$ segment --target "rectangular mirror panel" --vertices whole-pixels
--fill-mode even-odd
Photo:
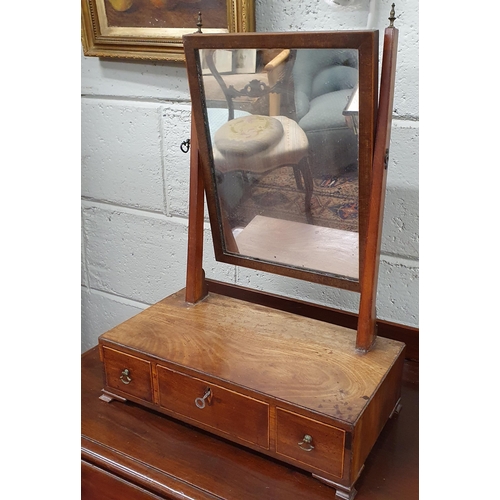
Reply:
[[[222,245],[227,252],[276,264],[317,271],[357,280],[359,275],[358,190],[358,146],[356,102],[356,91],[358,84],[358,54],[356,49],[243,49],[223,50],[203,49],[199,54],[206,111],[206,125],[212,154],[217,208],[222,224]]]

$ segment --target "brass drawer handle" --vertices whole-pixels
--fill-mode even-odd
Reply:
[[[204,409],[206,404],[205,401],[211,396],[211,392],[210,388],[207,388],[203,397],[199,397],[195,399],[195,405],[200,409]]]
[[[309,452],[313,450],[315,448],[312,444],[312,436],[305,434],[302,441],[298,443],[298,446],[303,450]]]
[[[129,384],[132,380],[129,376],[130,373],[128,369],[124,369],[121,374],[120,379],[124,384]]]

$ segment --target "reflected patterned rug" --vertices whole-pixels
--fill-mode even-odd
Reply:
[[[288,167],[278,169],[265,176],[258,179],[253,179],[247,184],[240,202],[231,210],[230,219],[233,226],[246,226],[256,215],[260,215],[294,221],[307,223],[305,212],[304,191],[297,190],[293,169]],[[358,231],[358,195],[357,172],[353,171],[348,171],[336,177],[329,177],[315,178],[312,199],[312,218],[315,225],[329,227],[351,231]]]

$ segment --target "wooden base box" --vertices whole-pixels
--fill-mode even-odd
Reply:
[[[203,301],[193,305],[184,302],[184,291],[180,291],[154,305],[99,337],[100,356],[104,364],[106,382],[101,399],[130,400],[307,471],[336,489],[336,499],[353,499],[355,494],[354,484],[362,471],[364,462],[386,422],[399,403],[405,345],[400,342],[379,337],[369,353],[356,352],[356,331],[211,292]]]

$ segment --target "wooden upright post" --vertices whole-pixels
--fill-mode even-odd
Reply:
[[[188,246],[186,279],[185,300],[189,303],[196,303],[205,297],[208,294],[203,267],[203,240],[204,218],[204,188],[203,175],[199,153],[197,136],[193,113],[192,112],[191,127],[190,156],[190,179],[188,229]]]
[[[385,30],[379,102],[373,164],[372,183],[370,196],[365,253],[365,263],[361,277],[361,293],[356,344],[357,349],[363,351],[369,351],[376,338],[376,300],[379,268],[381,239],[386,186],[387,166],[388,166],[394,92],[398,36],[398,30],[392,25],[395,18],[391,17],[391,25]],[[395,11],[390,11],[392,17]]]

